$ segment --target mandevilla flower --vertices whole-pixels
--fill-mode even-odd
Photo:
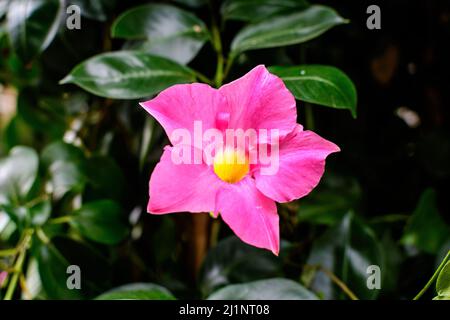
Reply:
[[[324,171],[326,157],[331,153],[340,151],[337,146],[296,123],[296,103],[294,97],[287,89],[281,79],[269,73],[261,64],[242,77],[217,89],[201,83],[175,85],[165,90],[153,99],[140,104],[163,126],[172,145],[166,147],[150,178],[148,212],[154,214],[163,214],[177,212],[212,212],[215,216],[219,215],[243,241],[254,246],[268,249],[278,256],[279,249],[279,219],[275,202],[288,202],[305,196],[318,184]],[[235,147],[239,134],[245,138],[241,148]],[[182,133],[194,136],[194,143],[187,141]],[[234,131],[236,135],[229,139],[227,134]],[[204,131],[198,143],[199,129]]]

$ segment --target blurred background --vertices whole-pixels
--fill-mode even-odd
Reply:
[[[137,105],[141,99],[117,99],[101,97],[72,84],[58,84],[76,65],[97,54],[132,48],[137,43],[111,36],[111,24],[125,11],[152,1],[94,1],[68,0],[63,7],[76,3],[81,9],[81,29],[69,30],[61,19],[52,39],[39,36],[39,30],[52,25],[52,7],[35,14],[29,34],[34,40],[15,39],[6,21],[14,16],[8,12],[9,0],[0,0],[0,155],[0,230],[0,249],[17,248],[30,230],[29,250],[22,263],[18,284],[11,297],[28,299],[63,298],[89,299],[118,286],[136,282],[156,285],[147,289],[157,298],[205,298],[224,286],[274,278],[290,279],[322,299],[351,299],[330,274],[336,276],[360,299],[411,299],[424,286],[450,248],[450,205],[446,186],[450,183],[450,135],[449,126],[450,80],[450,3],[446,1],[309,1],[331,7],[350,22],[333,28],[311,41],[283,47],[247,51],[239,55],[223,83],[236,79],[258,64],[279,65],[322,64],[339,68],[353,81],[357,92],[357,119],[348,111],[311,104],[313,122],[307,119],[304,102],[298,101],[298,121],[341,147],[341,152],[329,158],[325,175],[319,186],[307,197],[279,207],[283,243],[280,258],[242,243],[224,223],[215,223],[207,216],[197,221],[189,214],[182,213],[164,216],[152,216],[146,213],[149,176],[168,141],[161,127]],[[223,50],[227,52],[236,33],[252,21],[244,19],[224,19],[222,1],[175,0],[157,2],[177,7],[193,14],[210,28],[212,21],[219,21]],[[205,40],[183,63],[209,77],[213,78],[217,63],[213,45]],[[79,265],[88,284],[81,291],[66,290],[67,264]],[[381,30],[369,30],[366,25],[368,5],[381,7]],[[381,272],[381,289],[370,290],[366,285],[368,265],[379,265]],[[17,179],[19,194],[11,202],[5,179]],[[2,271],[17,263],[18,255],[0,255]],[[167,17],[161,16],[161,25],[168,29],[173,27]],[[10,273],[3,285],[4,294],[13,277]],[[426,294],[427,299],[437,295],[432,287]],[[21,46],[19,41],[31,41],[27,46]],[[31,48],[43,48],[32,55]]]

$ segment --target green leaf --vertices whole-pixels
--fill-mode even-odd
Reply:
[[[29,208],[29,215],[30,225],[35,226],[42,226],[49,218],[51,214],[52,207],[50,202],[47,198]]]
[[[106,292],[97,297],[96,300],[175,300],[175,297],[165,288],[161,286],[151,283],[134,283],[121,286]]]
[[[50,180],[54,197],[58,199],[65,195],[69,190],[79,194],[83,189],[86,181],[85,166],[85,158],[83,152],[75,146],[59,141],[51,144],[44,149],[41,154],[42,162]]]
[[[361,198],[361,189],[356,180],[341,176],[332,175],[327,172],[322,179],[319,186],[299,203],[298,218],[299,223],[304,221],[315,224],[333,225],[340,221],[349,210],[356,209]]]
[[[86,194],[84,197],[85,201],[88,200],[107,198],[119,201],[123,199],[126,194],[125,189],[126,185],[126,181],[119,166],[112,158],[104,156],[93,156],[87,160],[86,168],[88,185],[86,189]]]
[[[284,46],[302,43],[315,38],[334,26],[348,22],[340,16],[331,8],[319,5],[313,5],[303,11],[299,12],[272,18],[250,25],[241,30],[236,36],[233,41],[231,47],[233,55],[249,50]]]
[[[53,163],[58,161],[67,162],[71,162],[80,163],[86,160],[83,151],[77,147],[73,145],[66,143],[62,141],[56,141],[49,145],[42,151],[41,156],[42,162],[45,167],[49,167]]]
[[[174,0],[174,2],[191,7],[196,8],[198,8],[202,6],[207,4],[207,0]]]
[[[370,290],[367,286],[367,281],[368,277],[367,268],[371,265],[378,265],[383,271],[383,258],[380,243],[371,229],[351,213],[348,213],[338,224],[330,229],[314,243],[309,257],[307,263],[309,265],[318,265],[332,272],[340,279],[361,299],[375,299],[380,290]],[[337,299],[341,293],[340,289],[334,287],[330,278],[325,273],[318,271],[312,283],[312,288],[327,299]]]
[[[232,283],[245,282],[271,277],[278,276],[281,272],[281,264],[278,258],[269,252],[264,251],[244,243],[236,237],[233,236],[220,241],[214,248],[210,250],[203,264],[200,275],[200,288],[204,296],[208,295],[219,287]]]
[[[51,244],[46,245],[42,244],[37,249],[36,255],[37,257],[39,273],[44,290],[50,299],[81,299],[82,297],[80,290],[69,290],[66,283],[68,277],[67,273],[67,269],[70,264],[62,254]]]
[[[26,292],[22,292],[22,300],[31,299],[40,299],[42,296],[42,285],[41,280],[39,274],[38,264],[36,258],[31,257],[29,261],[24,275],[25,277],[25,283],[27,290]]]
[[[450,260],[449,260],[440,272],[436,283],[436,293],[437,291],[439,297],[442,298],[446,298],[446,300],[450,300]]]
[[[228,286],[217,291],[207,298],[209,300],[317,300],[317,297],[311,292],[298,283],[291,280],[279,278],[272,278],[274,279],[261,280],[247,283]]]
[[[79,241],[63,236],[56,236],[51,239],[51,242],[45,244],[41,242],[37,242],[33,255],[37,257],[40,279],[45,292],[50,299],[78,299],[95,296],[103,291],[110,276],[110,267],[105,258],[92,248]],[[69,265],[75,265],[80,268],[81,284],[81,289],[68,289],[67,283],[68,279],[71,274],[66,272]]]
[[[227,0],[222,4],[221,9],[222,16],[225,20],[229,19],[247,21],[251,22],[264,20],[271,16],[289,13],[302,10],[306,8],[309,4],[304,0]]]
[[[0,160],[0,203],[9,204],[7,203],[17,204],[26,199],[33,186],[37,176],[39,161],[38,156],[34,150],[30,148],[21,146],[17,146],[12,149],[7,157]]]
[[[0,212],[6,213],[10,218],[16,224],[20,230],[31,227],[42,226],[49,219],[51,212],[51,202],[47,199],[43,200],[31,205],[16,206],[8,205],[0,205]]]
[[[154,55],[168,58],[183,64],[190,62],[197,54],[205,42],[209,38],[209,34],[204,23],[193,14],[170,5],[158,4],[148,4],[131,9],[120,15],[115,21],[111,30],[112,37],[121,38],[131,40],[143,40],[128,45],[128,49],[138,49]]]
[[[93,57],[76,66],[68,76],[61,81],[62,84],[69,83],[73,83],[78,85],[87,91],[99,96],[118,99],[135,99],[150,96],[172,85],[180,83],[187,83],[195,81],[195,76],[192,70],[175,62],[161,57],[153,56],[143,52],[124,51],[101,54]]]
[[[7,28],[12,45],[17,54],[24,62],[28,62],[47,48],[52,41],[56,34],[61,20],[64,6],[62,0],[15,0],[10,2],[7,14]]]
[[[64,257],[70,264],[79,266],[80,268],[82,280],[81,285],[81,290],[83,295],[89,297],[95,297],[111,285],[109,284],[112,274],[112,266],[105,257],[101,254],[99,250],[85,242],[78,240],[76,240],[60,234],[56,236],[53,236],[51,240],[55,247]],[[66,274],[66,279],[70,275]],[[46,234],[49,235],[45,229]]]
[[[335,67],[322,65],[301,65],[292,67],[279,66],[269,67],[270,71],[281,78],[287,87],[297,99],[303,101],[339,109],[348,109],[354,118],[356,118],[357,98],[356,88],[350,78],[344,73]]]
[[[17,105],[17,112],[25,121],[28,124],[35,130],[48,135],[53,138],[58,139],[62,137],[66,129],[66,113],[63,104],[58,99],[50,98],[38,98],[38,96],[28,90],[24,90],[20,92]]]
[[[6,13],[8,9],[9,1],[10,0],[5,0],[0,2],[0,19],[3,18],[3,17]]]
[[[89,239],[103,244],[112,245],[116,244],[123,240],[128,235],[128,229],[126,225],[123,221],[123,217],[121,208],[116,202],[109,200],[98,200],[100,201],[91,202],[84,205],[79,209],[72,213],[72,218],[69,223],[84,236]]]
[[[430,254],[436,254],[440,249],[441,245],[449,239],[450,239],[450,229],[440,215],[436,205],[436,192],[432,189],[426,189],[423,193],[420,198],[417,206],[409,220],[404,232],[401,242],[407,245],[412,245]]]

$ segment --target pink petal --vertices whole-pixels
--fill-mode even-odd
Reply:
[[[219,91],[227,98],[230,115],[230,120],[229,127],[235,129],[278,129],[281,136],[285,136],[295,128],[296,124],[296,105],[295,98],[285,86],[282,80],[269,72],[263,65],[259,65],[242,77],[232,82],[221,87]]]
[[[172,160],[171,155],[174,148],[166,145],[160,161],[156,166],[151,176],[149,186],[149,200],[147,208],[148,213],[161,214],[176,212],[210,212],[215,210],[215,199],[216,193],[220,185],[224,184],[205,163],[197,164],[175,164]]]
[[[199,83],[192,84],[186,84],[174,85],[163,91],[154,99],[141,103],[141,106],[155,118],[162,126],[170,139],[173,130],[181,128],[186,129],[193,134],[194,121],[201,121],[203,130],[216,127],[216,117],[219,112],[227,109],[226,99],[219,92],[208,85]],[[176,142],[170,140],[173,144]]]
[[[260,248],[264,248],[270,250],[276,255],[278,255],[279,249],[279,219],[275,202],[268,198],[258,191],[255,185],[255,181],[248,177],[235,184],[227,184],[218,191],[216,199],[216,211],[219,212],[223,219],[240,239],[249,244]]]
[[[281,141],[279,151],[279,164],[278,173],[271,175],[263,175],[259,169],[254,172],[257,188],[268,197],[278,202],[288,202],[302,197],[308,194],[311,190],[317,186],[324,172],[325,166],[325,159],[331,153],[340,151],[339,147],[329,141],[322,138],[312,131],[303,131],[300,124],[294,131]]]

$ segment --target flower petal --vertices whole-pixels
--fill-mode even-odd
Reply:
[[[248,177],[235,184],[228,184],[219,190],[216,197],[216,212],[219,212],[223,219],[240,239],[249,244],[260,248],[264,248],[270,250],[276,255],[278,255],[279,249],[279,219],[275,202],[268,198],[258,191],[255,185],[255,181]]]
[[[217,90],[205,84],[197,83],[187,84],[174,85],[163,91],[153,99],[139,104],[156,119],[162,126],[165,130],[172,144],[177,143],[171,139],[173,130],[182,128],[187,129],[192,135],[194,126],[194,121],[201,121],[203,130],[211,128],[215,128],[217,114],[223,110],[227,110],[226,98],[221,95]]]
[[[205,163],[197,164],[175,164],[172,158],[173,147],[166,146],[160,161],[156,166],[151,176],[149,186],[149,200],[147,208],[148,213],[161,214],[176,212],[210,212],[215,210],[215,197],[218,189],[223,183]]]
[[[319,182],[324,172],[325,166],[325,159],[331,153],[340,151],[339,147],[329,141],[324,139],[312,131],[303,131],[300,124],[295,130],[281,141],[279,149],[279,165],[278,170],[275,174],[267,175],[262,174],[261,169],[255,170],[254,174],[257,188],[268,197],[278,202],[288,202],[302,197],[308,194]]]
[[[295,128],[297,115],[295,98],[286,87],[281,79],[270,73],[263,65],[259,65],[242,77],[232,82],[221,87],[219,90],[227,99],[230,115],[230,119],[229,128],[238,129],[278,129],[280,136],[285,136]]]

